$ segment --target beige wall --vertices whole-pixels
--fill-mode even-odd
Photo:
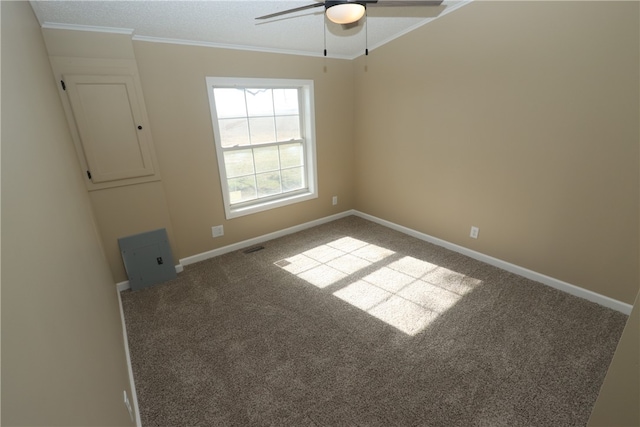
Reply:
[[[640,298],[637,298],[635,304],[615,353],[589,420],[588,427],[607,427],[640,426]]]
[[[639,285],[638,209],[639,205],[639,4],[635,2],[475,2],[380,48],[355,63],[356,85],[356,162],[355,189],[357,209],[630,304],[634,301]],[[481,228],[477,241],[468,237],[471,225]]]
[[[165,227],[174,256],[174,264],[178,264],[177,249],[163,185],[158,174],[151,178],[156,181],[139,183],[134,180],[127,181],[129,185],[113,187],[103,184],[94,184],[82,175],[90,191],[90,199],[112,273],[117,283],[127,279],[118,244],[118,238]],[[65,74],[107,74],[123,66],[133,60],[133,72],[137,79],[137,69],[131,36],[127,34],[120,34],[52,29],[42,29],[47,51],[51,59],[56,81],[62,80]],[[75,140],[79,161],[84,156],[78,134],[73,132],[75,125],[66,92],[58,88]],[[154,155],[154,169],[159,169]],[[142,101],[143,121],[146,114]],[[130,72],[128,65],[125,69]],[[141,181],[147,181],[146,177]]]
[[[28,2],[1,2],[2,71],[2,350],[2,425],[88,426],[93,425],[132,425],[123,402],[123,390],[130,392],[117,299],[111,275],[95,228],[88,196],[83,184],[69,132],[61,106],[39,26]]]
[[[118,282],[126,279],[117,245],[117,237],[162,226],[168,228],[176,260],[356,207],[360,210],[628,303],[632,302],[638,288],[638,98],[638,22],[635,3],[479,3],[469,5],[372,52],[368,58],[350,61],[136,41],[132,42],[163,181],[91,193],[91,197],[114,276]],[[227,221],[224,216],[205,81],[206,76],[248,76],[314,79],[315,85],[320,198],[315,200]],[[60,33],[59,42],[48,42],[50,53],[69,55],[69,48],[88,55],[84,32],[46,30],[45,35]],[[114,57],[125,51],[121,35],[101,35],[97,42],[100,55]],[[213,240],[210,226],[223,224],[226,236]],[[467,236],[471,225],[480,226],[480,238],[474,241]],[[337,194],[340,202],[335,208],[330,201]]]
[[[90,33],[76,31],[45,29],[44,34],[50,56],[120,59],[135,57],[141,81],[162,181],[91,191],[90,196],[111,268],[117,282],[127,280],[117,243],[117,238],[157,228],[167,228],[176,263],[180,259],[313,220],[353,208],[353,75],[351,61],[146,42],[133,42],[133,51],[127,35]],[[206,76],[231,76],[312,79],[315,87],[316,143],[319,197],[313,200],[227,221],[225,218],[213,139],[213,131],[205,82]],[[225,237],[212,239],[211,226],[224,225]],[[333,206],[330,199],[338,195],[339,205]]]
[[[163,185],[161,181],[118,187],[88,192],[98,226],[104,245],[106,255],[113,274],[117,282],[126,281],[127,277],[118,243],[118,238],[162,228],[166,228],[174,259],[174,265],[178,264],[174,234]]]
[[[26,4],[2,3],[3,158],[2,162],[3,280],[3,424],[126,424],[128,419],[121,401],[121,390],[127,388],[115,297],[91,218],[90,200],[116,281],[125,280],[116,237],[165,224],[172,228],[174,256],[181,258],[354,208],[631,304],[638,290],[639,180],[638,80],[639,54],[638,3],[474,3],[374,51],[365,59],[350,61],[130,41],[121,35],[90,36],[84,32],[66,32],[48,46],[51,53],[118,58],[135,52],[163,181],[95,192],[87,198],[34,17]],[[205,82],[208,75],[314,79],[320,199],[227,221],[224,217]],[[603,391],[604,414],[617,387],[627,393],[620,376],[635,374],[633,344],[623,338]],[[210,226],[224,224],[225,237],[211,239]],[[470,225],[480,226],[480,239],[468,239]],[[631,322],[624,335],[637,334],[637,325]],[[332,195],[339,196],[339,205],[331,206]]]
[[[179,45],[134,41],[134,48],[171,218],[178,248],[178,257],[182,258],[286,228],[353,208],[353,82],[352,65],[350,61]],[[205,80],[205,76],[313,79],[315,92],[316,134],[319,197],[316,199],[227,221],[225,217],[213,138],[213,131]],[[215,239],[211,238],[211,226],[223,224],[225,236]],[[338,206],[332,206],[331,197],[338,195]]]

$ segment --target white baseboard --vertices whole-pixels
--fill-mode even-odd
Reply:
[[[360,217],[422,240],[462,254],[483,262],[570,294],[629,315],[632,309],[632,305],[617,300],[545,275],[461,246],[391,222],[356,210],[349,210],[344,212],[319,219],[236,243],[209,251],[180,259],[180,264],[176,266],[176,271],[181,272],[185,266],[241,249],[319,225],[352,215]],[[118,292],[129,288],[129,281],[117,283]]]
[[[124,282],[120,282],[116,283],[116,288],[118,292],[118,293],[123,291],[126,290],[130,289],[130,285],[129,281],[122,281]],[[176,273],[180,273],[184,270],[184,266],[181,264],[179,264],[175,266]]]
[[[445,248],[532,280],[570,294],[629,315],[632,309],[632,305],[605,296],[507,262],[426,234],[356,210],[351,210],[316,220],[216,249],[182,259],[176,267],[176,273],[183,272],[183,266],[188,265],[283,236],[352,215],[360,217],[419,239]],[[129,281],[116,283],[128,369],[133,403],[136,416],[136,427],[142,427],[129,350],[124,314],[120,292],[130,288]]]
[[[116,283],[116,288],[118,293],[122,292],[122,291],[130,289],[130,285],[129,281],[122,281],[124,282],[120,282]]]
[[[572,295],[576,296],[629,315],[632,309],[632,305],[617,300],[545,275],[478,252],[420,232],[358,211],[353,210],[352,214],[387,227],[419,239],[465,255],[485,263],[554,288]]]
[[[123,334],[125,354],[130,382],[131,396],[131,401],[135,415],[136,427],[142,427],[136,390],[131,361],[125,320],[121,296],[120,294],[121,290],[117,287],[117,295],[119,306]]]
[[[295,226],[278,231],[270,233],[250,239],[212,250],[184,258],[179,260],[181,265],[186,266],[231,252],[258,244],[270,240],[277,238],[332,221],[349,216],[354,214],[354,211],[350,210],[344,212],[315,220]]]

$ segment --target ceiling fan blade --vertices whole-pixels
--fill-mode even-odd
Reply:
[[[375,2],[367,3],[367,7],[378,7],[401,6],[438,6],[442,4],[442,0],[379,0]]]
[[[290,9],[270,14],[255,18],[256,19],[258,20],[267,19],[283,15],[300,11],[318,7],[325,7],[324,3],[313,3],[315,4],[310,4],[308,5]]]

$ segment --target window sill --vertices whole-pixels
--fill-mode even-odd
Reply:
[[[263,202],[257,202],[248,206],[238,207],[236,208],[226,205],[225,208],[226,219],[231,219],[248,215],[285,206],[305,201],[314,199],[318,197],[317,192],[306,192],[303,193],[281,198],[276,200],[271,200]]]

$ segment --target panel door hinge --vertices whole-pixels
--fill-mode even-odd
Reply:
[[[92,176],[89,170],[86,171],[86,172],[89,179],[93,178],[92,177]]]
[[[66,91],[66,85],[64,81],[62,79],[60,82],[63,90]]]

